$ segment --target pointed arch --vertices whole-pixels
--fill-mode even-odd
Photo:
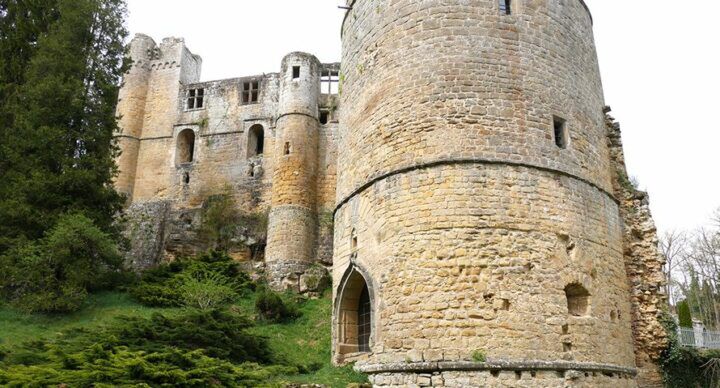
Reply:
[[[350,355],[370,352],[375,336],[376,307],[375,288],[368,273],[352,262],[341,279],[337,293],[335,310],[336,322],[336,354],[343,358]]]

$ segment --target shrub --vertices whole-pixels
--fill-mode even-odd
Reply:
[[[237,263],[225,254],[217,251],[212,251],[193,258],[181,259],[173,263],[162,265],[157,268],[144,273],[139,283],[130,289],[131,295],[139,302],[145,305],[155,307],[174,307],[185,306],[205,308],[214,308],[230,302],[241,294],[245,290],[251,290],[255,288],[249,276],[240,269]]]
[[[149,319],[137,318],[121,318],[114,326],[92,330],[73,330],[54,342],[29,344],[9,355],[0,371],[0,385],[23,386],[122,386],[128,385],[175,386],[262,386],[268,380],[279,375],[297,373],[297,368],[285,366],[271,366],[259,365],[272,361],[266,339],[247,333],[253,322],[241,315],[216,311],[210,312],[188,311],[174,318],[158,314]]]
[[[4,298],[17,308],[27,312],[68,312],[77,310],[85,299],[89,291],[113,287],[119,278],[118,274],[122,272],[122,259],[112,238],[95,226],[90,219],[81,214],[67,214],[62,216],[56,224],[43,239],[17,247],[0,257],[0,266],[5,270],[0,280],[0,289]]]
[[[287,302],[277,293],[263,286],[258,292],[255,305],[255,309],[260,319],[276,323],[285,322],[297,318],[300,314],[299,310],[295,303]]]
[[[182,277],[180,288],[180,293],[186,306],[198,308],[202,310],[213,309],[223,305],[237,298],[238,294],[232,285],[232,281],[228,278],[216,272],[204,273],[188,274]]]

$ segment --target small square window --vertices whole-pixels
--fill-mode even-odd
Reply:
[[[197,89],[189,89],[186,96],[187,100],[186,110],[202,109],[204,106],[204,88],[199,88]]]
[[[243,83],[242,96],[242,104],[246,104],[257,103],[259,99],[259,81],[250,81]]]
[[[566,149],[568,144],[568,136],[567,125],[566,120],[556,116],[553,116],[554,141],[557,146],[562,149]]]
[[[499,0],[500,13],[503,15],[510,15],[511,13],[511,0]]]
[[[297,79],[300,78],[300,66],[293,66],[293,79]]]

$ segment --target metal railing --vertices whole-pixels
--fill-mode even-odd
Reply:
[[[712,349],[720,349],[720,332],[717,331],[697,330],[690,328],[678,328],[678,340],[681,345],[690,347]]]

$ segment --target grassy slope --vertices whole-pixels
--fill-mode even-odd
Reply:
[[[268,337],[273,352],[280,357],[294,364],[319,367],[314,373],[304,375],[282,376],[277,381],[290,382],[300,382],[326,384],[333,387],[344,387],[351,382],[363,382],[367,381],[363,375],[353,372],[351,367],[337,368],[330,365],[330,328],[331,304],[329,296],[320,299],[307,301],[301,304],[302,317],[291,323],[283,324],[259,324],[253,329],[254,333]],[[0,308],[0,347],[10,348],[23,342],[44,338],[51,339],[72,328],[81,327],[88,328],[101,325],[111,325],[117,316],[133,316],[148,317],[156,312],[170,314],[178,309],[162,309],[145,307],[134,302],[126,293],[102,293],[91,297],[83,309],[75,314],[54,316],[26,315],[4,308]],[[254,295],[250,294],[238,302],[238,307],[253,316]]]

